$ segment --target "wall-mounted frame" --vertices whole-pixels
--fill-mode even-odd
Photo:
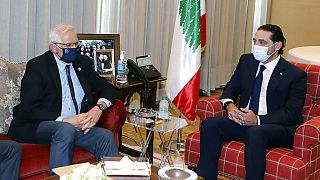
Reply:
[[[117,66],[117,61],[120,57],[120,35],[118,34],[78,34],[78,38],[81,42],[80,46],[80,50],[81,54],[86,55],[91,59],[93,60],[95,64],[95,68],[97,67],[96,64],[97,66],[95,59],[96,51],[99,50],[107,50],[108,52],[113,54],[113,59],[112,57],[113,63],[113,70],[112,74],[114,77],[115,73],[115,70]],[[101,74],[97,71],[101,76],[110,76],[110,74],[103,73]]]

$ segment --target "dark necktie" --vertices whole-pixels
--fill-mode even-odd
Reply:
[[[72,99],[76,112],[77,115],[78,113],[78,106],[76,101],[74,89],[72,81],[70,74],[70,65],[66,65],[66,73],[68,81],[68,84],[69,86]]]
[[[255,77],[255,81],[251,94],[251,98],[249,108],[250,109],[257,115],[258,115],[259,103],[260,94],[261,90],[261,87],[263,79],[263,74],[262,74],[265,69],[266,69],[265,66],[261,65],[260,66],[260,70],[256,78]]]

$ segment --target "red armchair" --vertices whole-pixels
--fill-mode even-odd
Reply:
[[[49,176],[49,146],[45,145],[31,144],[22,143],[22,160],[20,170],[20,179],[30,180],[41,179]],[[122,127],[125,121],[126,117],[126,110],[124,104],[120,100],[116,100],[113,106],[107,109],[102,115],[97,125],[97,126],[105,128],[110,130],[114,133],[117,143],[119,143],[118,138],[118,132]],[[75,164],[77,163],[88,162],[92,163],[96,161],[94,155],[76,146],[74,150],[74,155],[72,163]],[[10,139],[7,135],[1,134],[0,139]]]
[[[292,63],[307,72],[307,94],[304,105],[303,116],[304,122],[296,131],[294,139],[294,145],[293,149],[279,148],[267,149],[267,157],[265,179],[293,179],[300,180],[305,179],[314,180],[319,179],[320,175],[320,100],[320,66],[297,63]],[[221,154],[218,165],[219,174],[233,178],[241,179],[245,177],[244,156],[244,143],[240,141],[232,141],[230,142],[225,142]],[[201,99],[197,104],[196,108],[196,112],[200,118],[201,123],[206,117],[219,116],[226,116],[226,112],[218,101],[219,96]],[[196,131],[188,135],[186,140],[185,155],[185,159],[187,166],[196,167],[200,154],[200,131]]]

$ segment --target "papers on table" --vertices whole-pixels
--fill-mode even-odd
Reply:
[[[130,176],[150,176],[151,174],[151,164],[148,162],[134,162],[130,160],[127,156],[125,156],[119,161],[104,161],[104,165],[105,173],[109,176]]]

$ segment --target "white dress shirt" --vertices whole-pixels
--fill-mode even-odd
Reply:
[[[279,61],[280,59],[280,54],[277,58],[270,62],[266,64],[264,64],[260,62],[256,72],[256,76],[257,76],[260,70],[260,65],[262,65],[266,67],[266,68],[263,72],[263,78],[260,95],[259,102],[259,104],[258,115],[264,115],[268,113],[267,107],[267,103],[266,101],[268,84],[274,69]],[[231,101],[233,102],[233,100],[228,98],[224,98],[226,99],[222,99],[219,101],[223,103],[221,104],[224,104]],[[246,107],[247,108],[249,108],[251,97]],[[257,116],[258,118],[258,125],[260,125],[260,120],[259,116]]]
[[[260,94],[259,103],[258,115],[264,115],[268,113],[267,108],[267,103],[266,101],[268,84],[272,74],[275,67],[279,61],[280,57],[280,54],[277,58],[270,62],[266,64],[260,63],[257,70],[256,75],[257,76],[260,70],[260,65],[262,65],[266,67],[266,68],[263,72],[263,80],[262,82]],[[251,99],[250,99],[246,107],[247,108],[249,108],[250,103]]]

